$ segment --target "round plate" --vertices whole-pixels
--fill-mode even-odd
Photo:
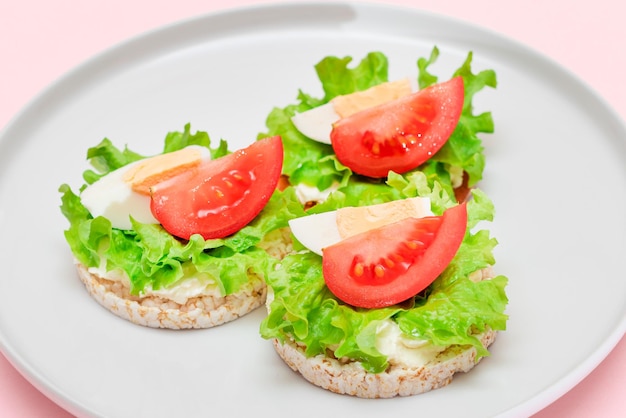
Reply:
[[[263,6],[208,15],[138,37],[90,60],[51,86],[16,117],[0,136],[0,346],[4,354],[29,381],[72,414],[98,416],[197,416],[264,411],[275,416],[313,417],[343,415],[371,417],[415,411],[441,417],[528,416],[569,390],[595,367],[617,343],[626,329],[626,286],[622,262],[626,249],[626,130],[614,112],[579,80],[546,58],[494,33],[451,19],[400,8],[349,4]],[[247,145],[265,130],[264,121],[271,108],[295,102],[299,90],[322,95],[313,66],[326,55],[352,56],[357,63],[368,51],[379,50],[389,57],[391,79],[417,75],[416,59],[427,56],[436,44],[442,55],[431,70],[445,80],[472,50],[474,70],[493,68],[498,74],[499,88],[478,93],[475,110],[492,110],[497,132],[485,137],[487,165],[481,188],[493,198],[498,213],[492,229],[499,242],[496,271],[509,277],[509,325],[493,346],[492,354],[469,373],[457,376],[449,386],[418,396],[375,401],[336,395],[307,383],[282,363],[258,331],[263,309],[215,329],[176,332],[139,327],[110,314],[89,297],[76,276],[62,231],[68,226],[59,209],[61,183],[79,187],[87,150],[105,137],[145,154],[160,152],[165,134],[191,123],[192,129],[208,131],[214,140],[225,138],[234,147]]]

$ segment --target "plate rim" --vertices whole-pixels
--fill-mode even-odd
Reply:
[[[28,101],[8,122],[0,132],[0,149],[5,150],[21,146],[8,138],[21,129],[30,129],[23,126],[31,114],[36,114],[70,85],[79,90],[82,85],[91,83],[100,76],[108,77],[107,66],[100,66],[121,54],[155,43],[155,39],[165,37],[169,34],[181,31],[185,28],[221,18],[227,20],[244,16],[249,17],[258,12],[285,11],[297,11],[304,14],[306,10],[325,8],[331,10],[338,7],[356,9],[379,10],[392,13],[409,12],[419,18],[438,19],[485,33],[502,39],[507,43],[512,43],[544,64],[566,75],[574,82],[584,89],[586,94],[595,99],[621,130],[626,130],[622,117],[584,80],[559,63],[512,38],[460,19],[435,13],[422,9],[369,2],[342,1],[315,3],[317,2],[283,2],[242,6],[204,13],[154,28],[119,42],[90,57],[59,77]],[[626,332],[626,314],[612,334],[597,347],[590,357],[558,382],[554,382],[550,387],[534,397],[508,411],[504,416],[513,416],[519,413],[537,412],[551,403],[573,388],[599,365],[620,341]],[[83,413],[90,412],[87,407],[57,390],[47,378],[32,368],[30,363],[19,355],[5,338],[4,332],[0,328],[0,349],[11,365],[35,387],[54,402],[70,412]],[[162,54],[162,48],[151,46],[150,53]],[[570,382],[565,385],[559,383],[565,380]],[[130,64],[121,64],[122,69]]]

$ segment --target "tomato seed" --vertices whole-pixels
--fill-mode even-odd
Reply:
[[[423,247],[424,245],[424,243],[420,241],[416,240],[411,240],[409,241],[405,241],[404,243],[406,247],[412,250],[414,250],[418,248],[419,247]]]
[[[353,274],[358,277],[359,277],[363,276],[364,272],[364,267],[362,263],[356,263],[354,266],[353,270]]]
[[[377,278],[381,278],[384,277],[385,273],[385,269],[381,264],[377,264],[374,268],[374,273]]]

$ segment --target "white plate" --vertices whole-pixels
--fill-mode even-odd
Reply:
[[[330,4],[322,5],[276,5],[215,14],[177,24],[139,37],[92,59],[47,89],[6,128],[0,139],[0,347],[13,364],[38,388],[74,415],[113,416],[196,416],[268,413],[274,416],[349,416],[374,417],[418,411],[420,415],[450,417],[525,416],[534,413],[574,386],[606,356],[626,330],[626,282],[623,267],[626,244],[624,208],[626,201],[626,128],[602,100],[572,75],[549,60],[509,40],[464,23],[412,10],[372,5]],[[493,230],[499,241],[497,271],[510,277],[508,331],[501,333],[490,356],[469,374],[457,376],[449,387],[414,397],[374,401],[336,395],[306,383],[278,360],[269,343],[258,336],[263,310],[216,329],[176,332],[134,326],[104,310],[88,296],[75,275],[63,233],[67,223],[59,212],[61,182],[79,186],[87,149],[105,137],[143,153],[159,152],[165,132],[182,129],[185,123],[243,146],[265,129],[263,120],[272,108],[294,102],[299,88],[315,94],[321,93],[312,65],[326,55],[353,55],[355,62],[372,49],[385,52],[391,61],[391,79],[416,74],[415,59],[428,55],[435,44],[441,48],[440,60],[431,69],[444,79],[473,49],[475,69],[495,68],[500,84],[496,91],[482,91],[476,100],[477,110],[492,109],[497,133],[485,138],[487,165],[482,188],[493,197],[498,211]]]

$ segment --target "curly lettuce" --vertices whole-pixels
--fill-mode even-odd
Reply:
[[[281,341],[293,339],[306,347],[306,356],[312,356],[332,351],[337,358],[346,357],[359,362],[367,371],[375,373],[384,371],[388,365],[387,357],[378,351],[375,346],[377,327],[382,321],[391,320],[396,322],[405,335],[429,341],[438,346],[471,346],[477,349],[477,359],[489,354],[475,335],[487,329],[506,330],[507,316],[504,312],[508,301],[505,291],[507,277],[498,275],[490,280],[475,282],[470,279],[471,273],[494,265],[493,249],[498,243],[486,230],[473,231],[479,223],[493,221],[494,208],[490,199],[480,189],[474,189],[468,204],[468,230],[456,255],[447,268],[424,293],[415,297],[409,307],[406,303],[379,309],[362,309],[347,305],[334,296],[325,285],[322,273],[322,257],[305,250],[287,256],[281,263],[280,268],[270,272],[266,280],[274,294],[267,317],[261,322],[260,333],[266,339],[276,338]],[[384,190],[395,198],[430,197],[433,211],[438,215],[456,203],[454,196],[436,181],[432,185],[424,173],[414,172],[406,176],[394,175],[386,183]],[[381,197],[376,193],[364,193],[358,187],[355,193],[333,193],[328,201],[322,204],[329,210],[329,206],[377,204]]]
[[[175,238],[158,224],[144,224],[131,220],[132,230],[113,229],[109,220],[101,216],[94,218],[81,202],[79,194],[73,192],[69,185],[63,184],[59,189],[61,195],[61,211],[69,222],[69,228],[63,233],[75,258],[81,263],[89,267],[104,267],[107,271],[118,269],[124,271],[130,280],[131,294],[140,295],[147,287],[156,290],[173,286],[186,277],[193,276],[204,276],[215,283],[223,295],[234,293],[247,283],[251,273],[264,278],[277,262],[259,246],[270,232],[287,226],[288,219],[304,214],[292,190],[276,191],[262,211],[253,221],[236,233],[225,238],[204,240],[200,235],[193,235],[188,242]],[[118,149],[106,138],[87,151],[87,157],[93,167],[84,172],[83,177],[86,183],[82,189],[112,171],[145,157],[126,148]],[[175,151],[190,145],[200,145],[208,148],[214,159],[229,153],[226,142],[222,139],[217,147],[212,148],[208,133],[200,131],[192,133],[188,124],[182,132],[169,132],[165,139],[163,153]]]
[[[289,176],[291,184],[304,184],[325,190],[333,184],[345,185],[363,180],[337,160],[331,145],[320,143],[310,139],[298,131],[291,121],[292,116],[326,103],[335,97],[363,90],[388,81],[388,59],[382,52],[370,52],[357,65],[351,68],[352,57],[343,57],[327,56],[314,66],[325,95],[318,99],[302,91],[298,91],[298,102],[282,108],[273,108],[266,120],[267,132],[258,136],[281,135],[284,141],[285,155],[284,174]],[[481,180],[485,162],[483,145],[477,134],[493,132],[494,126],[490,111],[474,116],[472,102],[474,95],[484,88],[498,86],[494,70],[485,70],[478,73],[473,72],[471,66],[473,56],[470,52],[465,60],[452,76],[463,76],[466,95],[460,120],[455,130],[445,145],[428,161],[415,169],[426,173],[431,183],[436,179],[449,190],[453,189],[454,176],[450,173],[467,173],[469,187],[473,186]],[[438,59],[439,49],[435,46],[428,58],[419,58],[416,64],[418,72],[417,80],[420,88],[424,88],[437,82],[439,78],[429,72],[429,67]]]

